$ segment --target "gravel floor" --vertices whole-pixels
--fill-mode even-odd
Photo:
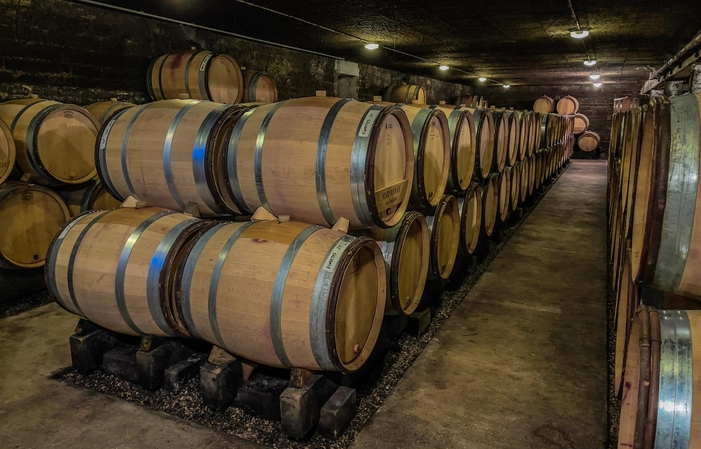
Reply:
[[[50,303],[52,300],[47,290],[42,290],[38,292],[24,297],[19,297],[0,301],[0,318],[16,315]]]
[[[298,442],[289,440],[283,433],[279,422],[269,421],[254,417],[235,407],[229,407],[225,412],[215,412],[202,405],[198,379],[194,379],[187,383],[179,393],[171,393],[163,389],[153,392],[144,390],[137,386],[100,371],[83,376],[68,368],[57,373],[54,377],[64,382],[121,398],[154,410],[197,422],[201,424],[245,439],[276,448],[347,448],[367,422],[393,390],[405,372],[428,344],[517,229],[519,224],[524,221],[549,189],[552,183],[543,193],[536,195],[534,204],[524,210],[524,214],[515,225],[505,230],[501,242],[489,242],[488,248],[484,248],[481,257],[474,261],[470,270],[456,276],[459,281],[447,287],[432,306],[433,318],[427,333],[417,339],[405,333],[392,345],[384,356],[373,361],[356,383],[358,411],[348,430],[337,440],[330,440],[314,434],[308,441]]]

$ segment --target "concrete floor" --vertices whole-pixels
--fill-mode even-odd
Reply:
[[[575,161],[524,223],[398,385],[397,389],[358,436],[353,448],[427,447],[434,448],[603,448],[606,435],[606,359],[605,164],[597,161]],[[78,319],[53,304],[0,321],[0,447],[16,448],[240,448],[253,448],[257,445],[108,396],[76,388],[48,379],[51,372],[71,364],[67,341]]]
[[[605,211],[606,165],[599,161],[575,161],[523,224],[400,382],[396,390],[374,416],[355,441],[354,449],[416,447],[490,449],[603,448],[607,437],[606,278],[606,216]]]

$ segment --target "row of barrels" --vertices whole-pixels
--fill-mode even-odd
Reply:
[[[692,448],[700,444],[701,424],[691,417],[695,402],[693,373],[693,365],[701,362],[701,355],[693,354],[694,342],[701,334],[697,316],[701,307],[701,230],[698,208],[701,147],[701,95],[684,95],[672,98],[654,97],[648,104],[613,114],[608,169],[609,257],[612,281],[617,296],[616,307],[615,392],[622,400],[618,447]],[[662,298],[658,303],[665,310],[657,310],[641,305],[643,292]]]
[[[419,85],[414,85],[403,83],[394,83],[385,88],[381,100],[396,103],[419,104],[427,104],[427,94],[425,88]],[[482,97],[477,95],[460,95],[455,98],[455,104],[473,108],[479,108],[486,109],[489,103]]]
[[[162,55],[151,62],[146,77],[149,95],[154,100],[174,99],[185,98],[230,104],[251,102],[272,103],[278,101],[278,92],[276,84],[267,73],[248,70],[243,70],[232,56],[221,53],[217,54],[204,50],[192,50],[183,52]]]
[[[212,343],[244,359],[274,367],[353,372],[361,368],[373,351],[385,314],[409,315],[418,307],[427,279],[447,280],[458,259],[474,253],[491,236],[497,224],[505,221],[569,160],[574,138],[547,149],[542,149],[498,174],[493,172],[483,184],[471,182],[463,196],[444,195],[433,210],[405,212],[396,225],[387,229],[376,228],[349,232],[274,216],[260,208],[250,221],[209,220],[158,207],[141,207],[136,203],[111,210],[90,211],[76,216],[53,240],[44,272],[51,294],[62,307],[101,326],[126,335],[197,338]]]

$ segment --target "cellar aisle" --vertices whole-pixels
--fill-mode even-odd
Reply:
[[[606,165],[604,161],[575,161],[522,225],[436,336],[399,383],[396,390],[357,437],[353,448],[404,448],[411,447],[488,449],[509,448],[602,448],[607,437],[606,264]]]

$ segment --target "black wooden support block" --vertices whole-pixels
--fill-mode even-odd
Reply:
[[[336,385],[326,377],[321,375],[313,375],[302,388],[289,387],[280,395],[280,410],[283,432],[292,439],[301,440],[308,436],[317,424],[319,420],[321,408],[337,389]]]
[[[138,375],[136,363],[136,358],[137,348],[133,346],[122,346],[111,350],[104,354],[102,364],[104,370],[109,373],[121,379],[134,383],[138,382]]]
[[[186,382],[194,378],[199,374],[200,368],[205,362],[207,358],[207,355],[202,353],[196,353],[189,356],[183,360],[167,368],[164,373],[164,387],[169,391],[174,392],[178,392]]]
[[[288,380],[269,376],[262,374],[255,374],[238,388],[233,405],[249,413],[267,420],[280,421],[281,417],[280,397],[283,392],[290,385]]]
[[[89,373],[99,367],[102,363],[103,355],[121,344],[112,333],[95,325],[89,321],[84,319],[80,319],[76,328],[75,333],[69,338],[72,365],[80,374],[84,375]]]
[[[348,427],[357,410],[356,395],[356,389],[342,386],[341,385],[321,409],[317,431],[323,436],[333,439],[339,438]]]
[[[136,355],[136,361],[138,376],[138,382],[141,387],[147,390],[154,390],[160,387],[164,381],[166,369],[189,356],[192,352],[178,341],[167,340],[148,335],[143,337],[138,351]]]
[[[200,382],[203,401],[206,406],[214,410],[220,411],[226,409],[233,401],[236,395],[237,389],[241,382],[243,377],[241,362],[234,360],[220,364],[216,364],[208,362],[201,366],[200,371]]]
[[[424,335],[427,331],[430,325],[431,321],[431,309],[426,309],[426,310],[415,312],[409,317],[409,323],[407,327],[407,332],[414,337],[419,338]]]

